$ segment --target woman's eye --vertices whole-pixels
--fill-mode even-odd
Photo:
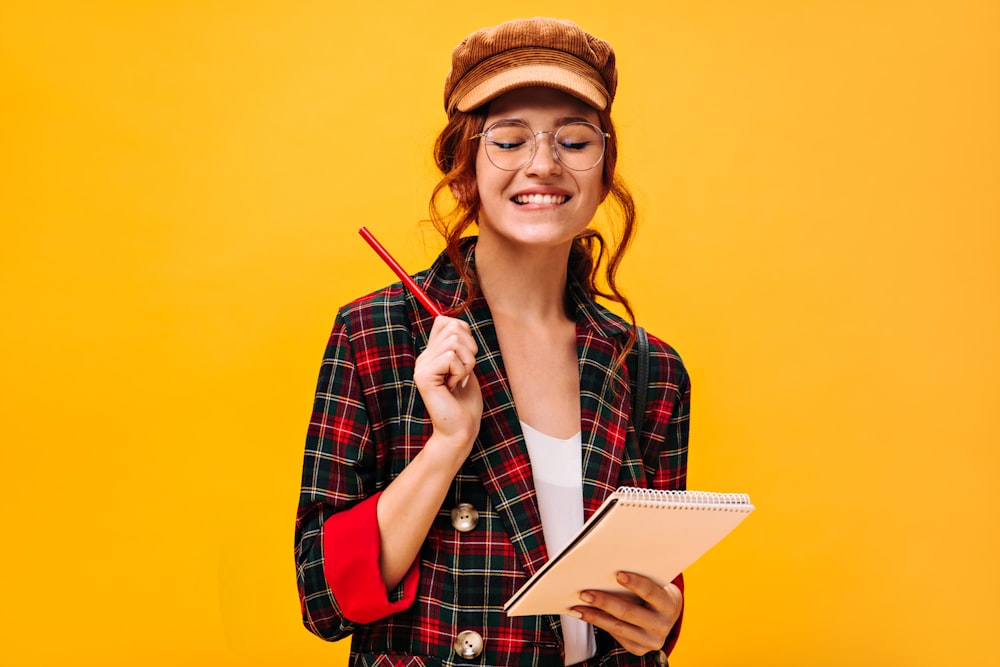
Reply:
[[[585,141],[583,142],[561,142],[559,147],[569,150],[582,151],[588,146],[590,142]]]
[[[493,140],[489,143],[499,149],[504,150],[515,150],[523,146],[525,142],[521,141],[503,141]]]

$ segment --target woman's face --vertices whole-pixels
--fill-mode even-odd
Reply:
[[[480,139],[476,162],[476,182],[481,204],[478,221],[480,240],[500,240],[518,245],[555,248],[567,245],[587,227],[607,192],[602,181],[603,163],[585,171],[574,171],[563,166],[554,156],[552,149],[553,134],[536,134],[537,150],[527,165],[515,171],[504,171],[495,166],[486,155],[486,139]],[[542,86],[510,91],[491,102],[485,124],[487,128],[499,120],[519,120],[532,131],[553,133],[566,123],[582,120],[599,126],[598,114],[592,107],[563,92]]]

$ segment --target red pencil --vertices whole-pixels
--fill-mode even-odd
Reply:
[[[410,276],[365,227],[361,227],[358,232],[400,279],[403,283],[414,295],[435,317],[443,315],[440,308],[416,283]]]

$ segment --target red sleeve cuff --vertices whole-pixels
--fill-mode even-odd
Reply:
[[[324,573],[328,584],[345,618],[356,623],[368,623],[376,621],[408,608],[415,600],[419,579],[419,558],[415,560],[401,583],[402,598],[396,602],[389,601],[379,565],[381,547],[376,510],[380,492],[349,509],[330,516],[323,524]]]

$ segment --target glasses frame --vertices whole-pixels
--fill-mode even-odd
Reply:
[[[551,149],[554,159],[561,165],[572,171],[583,172],[596,168],[603,160],[607,147],[607,140],[612,136],[593,123],[582,121],[575,121],[562,125],[554,131],[533,131],[526,123],[516,120],[500,120],[490,125],[481,132],[471,136],[469,141],[479,139],[488,138],[491,131],[499,125],[514,126],[522,126],[532,135],[532,144],[530,154],[524,162],[515,168],[509,168],[498,166],[486,148],[486,155],[492,165],[503,171],[514,172],[524,168],[530,164],[536,156],[539,144],[538,137],[545,134],[552,135]],[[602,139],[601,153],[591,166],[580,169],[570,166],[563,161],[559,153],[559,145],[556,139],[560,132],[571,125],[586,125],[592,128]]]

